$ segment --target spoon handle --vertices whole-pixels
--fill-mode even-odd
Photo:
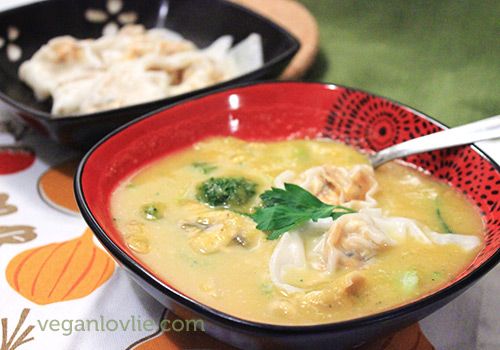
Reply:
[[[375,168],[391,160],[419,153],[462,145],[469,144],[480,141],[489,139],[500,138],[500,114],[486,119],[438,132],[407,141],[390,147],[378,152],[370,157],[371,164]]]

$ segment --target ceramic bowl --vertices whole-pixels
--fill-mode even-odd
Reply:
[[[426,115],[399,103],[358,90],[328,84],[287,82],[254,84],[225,90],[193,99],[153,113],[126,125],[109,135],[92,149],[81,162],[76,176],[75,187],[78,203],[85,219],[105,247],[142,287],[167,307],[182,317],[205,319],[206,331],[216,338],[241,348],[271,349],[332,348],[340,349],[359,345],[370,339],[404,327],[423,318],[458,296],[498,263],[500,256],[499,166],[475,146],[465,146],[406,157],[406,161],[428,172],[462,192],[480,209],[486,228],[485,246],[467,268],[449,283],[431,294],[409,303],[377,314],[336,323],[307,326],[280,326],[247,321],[213,309],[184,294],[156,275],[128,249],[114,225],[110,211],[110,196],[118,184],[132,173],[157,159],[211,136],[232,136],[247,140],[278,140],[291,138],[324,137],[341,141],[366,152],[372,152],[413,138],[442,130],[444,126]]]
[[[287,65],[300,46],[294,37],[276,24],[245,8],[223,0],[47,0],[1,12],[0,15],[0,37],[4,44],[0,49],[0,99],[15,115],[61,144],[79,148],[88,148],[112,130],[135,118],[157,109],[194,95],[240,82],[277,77]],[[150,27],[166,27],[179,33],[201,47],[206,47],[222,35],[229,34],[238,42],[254,32],[261,35],[263,43],[264,65],[259,69],[225,82],[188,93],[138,105],[75,117],[71,116],[55,119],[50,117],[51,101],[41,102],[37,101],[32,90],[17,78],[19,65],[50,39],[62,35],[70,35],[80,38],[96,38],[101,36],[105,26],[112,22],[119,23],[121,14],[133,14],[138,18],[135,22]],[[91,22],[85,14],[89,9],[100,10],[105,17],[105,21],[101,23]],[[114,9],[108,10],[110,3],[118,3],[123,5],[117,14]]]

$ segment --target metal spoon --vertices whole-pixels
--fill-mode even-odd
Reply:
[[[155,27],[156,28],[165,28],[166,24],[166,21],[169,10],[169,1],[167,0],[162,0],[159,7],[157,21]]]
[[[500,138],[500,114],[489,118],[478,121],[417,138],[389,147],[374,154],[368,157],[373,167],[376,168],[389,161],[414,154],[462,145],[470,144],[476,142],[491,139]]]

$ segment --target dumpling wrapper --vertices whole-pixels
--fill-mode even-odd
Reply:
[[[22,63],[18,72],[20,79],[28,85],[34,90],[35,96],[38,100],[44,100],[50,97],[53,91],[60,85],[72,81],[83,79],[90,79],[95,76],[95,72],[101,69],[102,65],[99,59],[89,46],[87,41],[79,41],[69,36],[62,36],[51,40],[39,50],[35,54],[31,59]]]
[[[425,228],[421,228],[415,221],[407,218],[399,217],[391,217],[383,216],[381,209],[373,208],[363,208],[360,212],[370,215],[378,227],[388,233],[393,239],[400,240],[410,237],[422,243],[431,244],[446,245],[451,244],[459,246],[466,251],[470,251],[476,249],[481,243],[480,239],[477,236],[454,233],[439,233]]]
[[[264,56],[262,38],[258,33],[251,33],[248,37],[237,44],[231,49],[229,50],[228,57],[234,61],[237,68],[237,75],[243,75],[258,69],[264,65]]]
[[[293,183],[298,185],[310,192],[324,202],[333,205],[341,205],[356,209],[367,207],[374,207],[377,203],[374,196],[378,189],[378,184],[376,180],[373,168],[368,165],[356,165],[351,168],[332,166],[334,165],[324,165],[310,168],[299,174],[293,172],[288,170],[277,176],[274,182],[274,186],[278,188],[284,188],[284,183]]]
[[[288,232],[283,234],[274,250],[269,263],[269,268],[272,282],[279,288],[288,292],[297,292],[303,289],[290,285],[284,281],[284,277],[287,271],[291,269],[302,269],[306,267],[306,260],[303,241],[298,232]]]
[[[168,76],[154,71],[147,71],[138,65],[119,64],[106,73],[98,74],[91,80],[84,79],[75,81],[62,85],[55,89],[53,93],[54,99],[52,110],[54,114],[61,115],[76,114],[83,110],[89,113],[121,107],[128,104],[136,104],[161,99],[168,88]]]
[[[124,26],[116,35],[104,36],[95,40],[80,40],[67,36],[55,38],[45,45],[29,60],[23,63],[19,70],[19,77],[34,90],[37,99],[42,101],[52,96],[53,102],[52,113],[54,117],[90,113],[143,103],[168,97],[199,89],[234,78],[260,68],[263,64],[263,55],[262,40],[259,34],[252,34],[233,47],[233,38],[228,35],[222,36],[205,49],[197,49],[179,34],[163,28],[146,30],[140,25]],[[180,49],[177,53],[161,54],[157,46],[163,39],[176,44],[168,46]],[[177,77],[183,77],[181,83],[176,83]],[[116,86],[109,83],[115,80]]]

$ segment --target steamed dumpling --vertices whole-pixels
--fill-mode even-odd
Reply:
[[[63,36],[52,39],[38,51],[34,55],[30,60],[24,62],[19,69],[19,77],[34,90],[37,99],[42,100],[49,98],[55,89],[64,84],[84,79],[93,79],[95,76],[103,67],[102,63],[99,58],[91,48],[87,40],[78,40],[69,36]]]
[[[286,232],[280,239],[278,244],[274,250],[269,263],[270,273],[272,282],[279,288],[288,292],[294,292],[299,291],[302,289],[291,285],[285,281],[286,272],[292,269],[304,269],[306,266],[306,260],[303,242],[298,232]]]
[[[56,116],[79,115],[144,103],[207,87],[259,68],[263,65],[262,44],[259,34],[253,34],[233,47],[233,37],[224,35],[205,49],[198,49],[194,43],[164,28],[159,28],[148,30],[142,25],[127,25],[115,34],[109,34],[97,39],[79,40],[70,36],[65,36],[54,38],[36,52],[33,57],[22,64],[18,72],[20,79],[33,89],[38,100],[53,99],[52,115]],[[240,59],[243,53],[247,56],[245,60]]]
[[[157,100],[163,98],[170,85],[169,76],[156,71],[145,70],[142,66],[131,63],[122,63],[111,68],[105,73],[97,73],[90,78],[80,79],[61,84],[52,90],[53,101],[52,112],[57,115],[62,115],[79,114],[83,111],[90,113],[117,108],[130,104],[135,104]]]
[[[316,265],[316,268],[332,272],[336,270],[339,265],[358,267],[376,255],[379,251],[397,243],[376,225],[371,217],[363,213],[345,215],[334,221],[331,226],[315,249],[315,253],[319,254],[321,263]]]
[[[357,165],[349,169],[344,167],[340,167],[329,165],[324,165],[309,169],[298,175],[290,171],[286,171],[276,178],[274,185],[279,188],[283,188],[285,183],[293,183],[299,185],[313,194],[325,203],[335,205],[344,205],[351,206],[355,208],[362,206],[371,206],[376,203],[373,197],[378,188],[373,169],[370,165]]]
[[[416,221],[411,219],[400,217],[392,217],[384,216],[381,209],[373,208],[366,208],[359,211],[362,213],[371,216],[376,226],[388,234],[395,240],[402,240],[407,238],[411,238],[421,243],[431,244],[446,245],[451,244],[456,245],[467,251],[476,249],[481,244],[480,240],[477,236],[452,233],[440,233],[432,231],[425,227],[418,225]]]

